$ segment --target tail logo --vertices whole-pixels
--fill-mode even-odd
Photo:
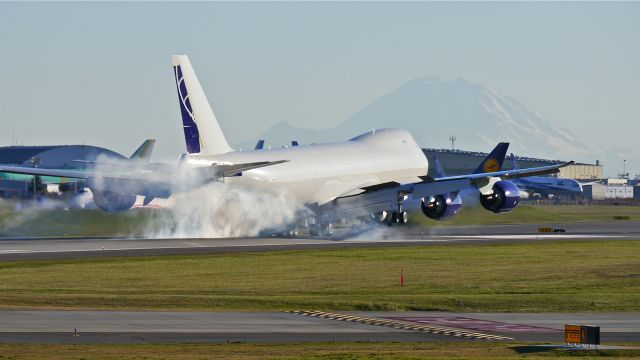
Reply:
[[[195,122],[195,119],[189,97],[180,65],[174,66],[174,73],[176,80],[177,90],[179,98],[179,102],[183,124],[184,135],[188,153],[199,153],[201,148],[199,132],[198,128]]]
[[[494,158],[489,158],[484,162],[483,166],[483,170],[486,172],[496,172],[500,170],[500,165],[498,161]]]

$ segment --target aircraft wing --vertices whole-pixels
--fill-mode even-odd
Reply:
[[[86,179],[96,175],[94,169],[53,169],[34,167],[15,165],[0,165],[0,172],[31,175],[41,176],[64,177],[69,178]]]
[[[386,211],[397,208],[399,200],[403,195],[410,195],[415,199],[454,192],[473,187],[477,188],[483,193],[490,191],[494,183],[499,180],[556,173],[563,167],[573,164],[575,162],[571,161],[566,163],[541,167],[513,170],[469,174],[465,175],[434,178],[424,176],[423,181],[406,184],[400,184],[393,182],[388,182],[360,188],[363,192],[358,193],[349,192],[354,195],[339,196],[324,204],[318,204],[322,207],[332,207],[338,214],[357,216]]]
[[[123,162],[121,166],[105,165],[114,170],[114,174],[106,174],[109,172],[104,170],[99,171],[94,168],[74,169],[57,169],[36,167],[17,165],[4,165],[0,164],[0,172],[41,176],[61,177],[83,179],[92,178],[102,176],[112,178],[130,178],[134,177],[139,178],[141,174],[157,173],[160,170],[151,168],[147,169],[147,166],[135,167]],[[197,168],[207,172],[212,177],[225,177],[234,176],[244,171],[287,162],[287,160],[280,160],[278,161],[270,161],[234,164],[215,164],[209,167]],[[126,170],[135,170],[130,174],[117,174],[117,169]],[[97,164],[94,162],[88,162],[86,163]],[[79,162],[85,161],[73,160]]]
[[[125,188],[127,192],[152,198],[156,197],[167,198],[175,191],[185,191],[224,177],[236,176],[244,171],[282,163],[287,160],[280,161],[270,161],[234,164],[215,164],[211,166],[185,169],[183,176],[179,175],[182,171],[175,167],[162,164],[145,164],[140,166],[126,162],[115,164],[104,164],[104,168],[97,169],[93,167],[81,169],[54,169],[15,165],[0,165],[0,172],[41,176],[49,176],[82,179],[87,180],[88,188],[108,188],[112,191]]]
[[[560,168],[573,164],[574,164],[574,161],[570,161],[562,164],[531,168],[507,170],[485,173],[476,173],[467,175],[451,176],[435,178],[433,181],[446,181],[464,179],[474,180],[478,179],[494,177],[499,177],[503,179],[519,178],[533,176],[544,175],[558,173]]]

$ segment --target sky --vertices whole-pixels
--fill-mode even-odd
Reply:
[[[317,129],[333,127],[372,101],[416,77],[428,75],[464,79],[490,87],[516,99],[554,123],[572,130],[578,137],[589,144],[637,147],[640,122],[640,3],[552,2],[527,3],[379,2],[184,3],[162,2],[122,3],[68,2],[20,3],[0,2],[0,145],[11,145],[14,140],[25,145],[77,144],[82,143],[110,148],[128,156],[145,138],[157,138],[155,159],[175,160],[185,150],[170,55],[188,54],[230,144],[256,138],[276,122],[287,121],[294,125]],[[420,144],[428,148],[440,144]]]

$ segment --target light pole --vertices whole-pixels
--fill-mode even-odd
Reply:
[[[449,139],[451,142],[451,149],[454,150],[455,148],[455,141],[458,139],[454,136],[456,135],[451,135],[449,138]]]

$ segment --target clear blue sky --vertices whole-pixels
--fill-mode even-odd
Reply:
[[[275,122],[286,120],[298,126],[317,128],[332,127],[369,102],[413,78],[425,75],[459,77],[494,88],[513,97],[554,122],[570,129],[588,143],[635,146],[640,129],[640,3],[202,3],[0,3],[0,125],[0,145],[10,145],[13,132],[28,145],[87,142],[128,154],[146,137],[158,138],[157,153],[162,158],[176,158],[184,147],[169,55],[188,53],[231,143],[255,137]]]

